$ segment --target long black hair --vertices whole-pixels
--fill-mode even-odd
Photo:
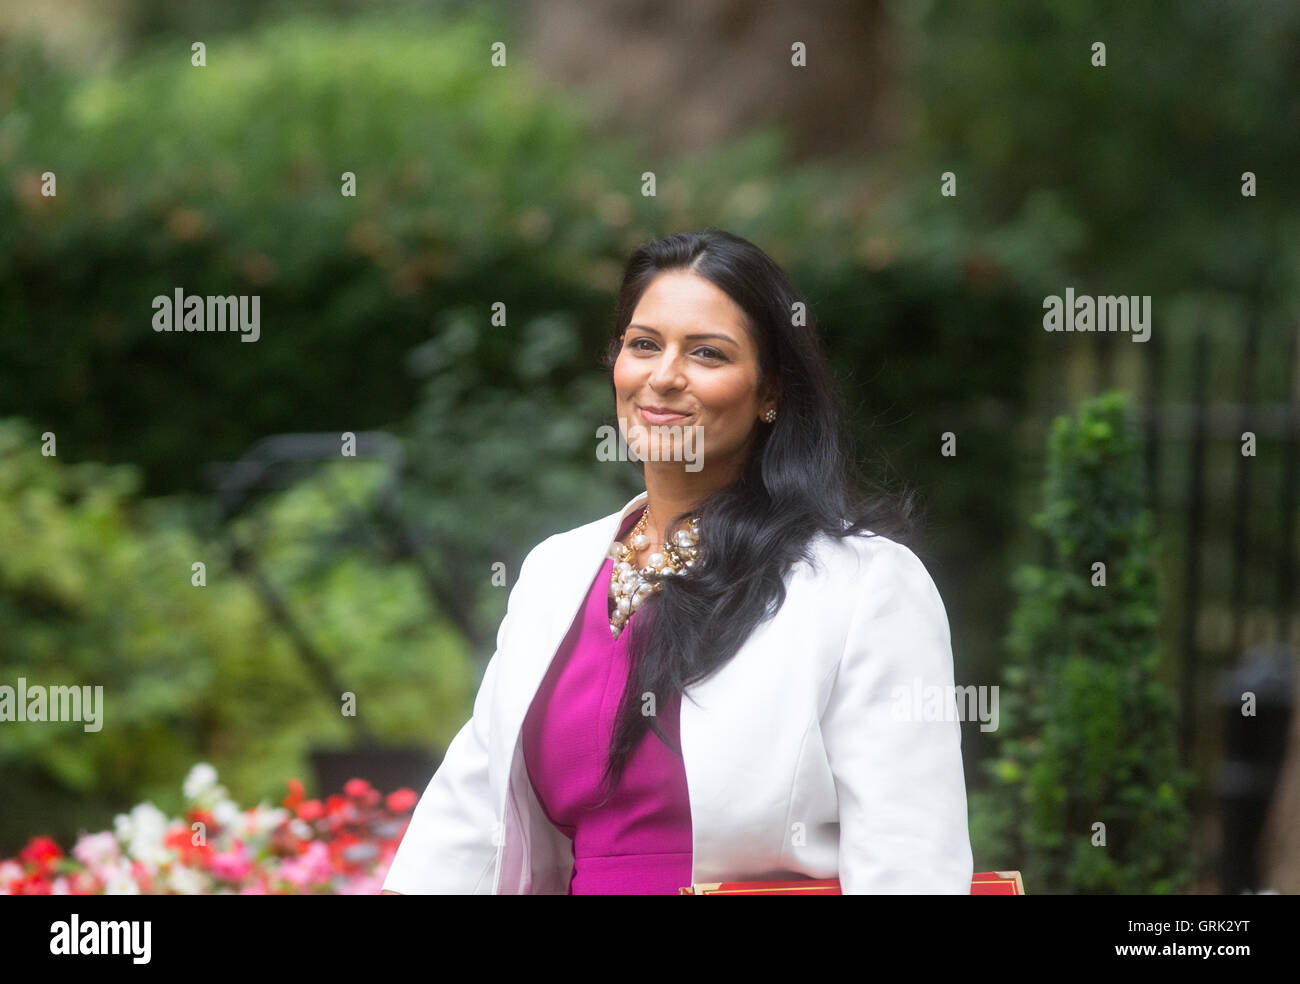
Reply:
[[[908,543],[919,525],[920,503],[914,491],[897,492],[860,474],[852,440],[841,430],[841,407],[811,313],[785,272],[755,244],[725,231],[713,227],[696,233],[680,233],[642,244],[627,262],[617,301],[615,327],[602,363],[611,374],[634,310],[652,281],[667,270],[687,270],[711,282],[739,305],[759,354],[759,388],[770,378],[781,381],[775,421],[756,421],[757,432],[741,474],[733,483],[712,493],[691,510],[700,520],[700,555],[688,575],[661,577],[662,585],[626,624],[630,672],[619,705],[603,780],[616,790],[628,760],[649,729],[678,754],[655,717],[641,713],[642,694],[653,694],[658,707],[730,661],[758,624],[776,613],[785,601],[784,576],[799,559],[812,560],[809,544],[819,532],[838,538],[868,532]],[[669,518],[668,529],[690,514]]]

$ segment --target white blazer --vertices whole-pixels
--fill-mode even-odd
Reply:
[[[779,613],[759,625],[728,664],[686,690],[680,707],[680,734],[692,824],[692,882],[839,877],[843,893],[969,893],[973,870],[957,714],[910,713],[913,693],[943,694],[956,707],[949,625],[941,598],[923,563],[907,547],[884,537],[860,535],[839,540],[819,533],[814,542],[818,569],[799,560],[786,577],[787,595]],[[647,498],[643,491],[617,513],[547,539],[531,550],[522,564],[469,720],[456,735],[416,807],[382,887],[399,893],[566,894],[573,867],[572,842],[547,820],[528,778],[522,751],[522,725],[529,706],[588,591],[625,516]]]

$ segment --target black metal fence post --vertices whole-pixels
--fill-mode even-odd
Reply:
[[[1197,618],[1200,601],[1200,586],[1204,507],[1206,423],[1206,394],[1208,370],[1208,337],[1204,321],[1199,321],[1196,328],[1193,358],[1193,385],[1194,415],[1190,469],[1190,495],[1187,524],[1187,560],[1184,592],[1181,647],[1182,651],[1180,734],[1180,750],[1184,764],[1195,761],[1196,677],[1199,668],[1197,630]]]

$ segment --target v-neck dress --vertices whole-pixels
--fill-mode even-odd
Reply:
[[[682,758],[648,730],[628,762],[624,776],[607,803],[596,808],[604,794],[601,779],[613,731],[615,714],[629,671],[627,643],[637,621],[635,613],[615,640],[609,626],[610,581],[614,560],[607,557],[532,702],[523,726],[525,766],[535,794],[552,824],[573,841],[574,867],[568,894],[675,894],[692,880],[692,830],[686,777]],[[679,748],[680,694],[656,706],[660,727]],[[617,537],[621,539],[641,515],[640,509],[625,521]]]

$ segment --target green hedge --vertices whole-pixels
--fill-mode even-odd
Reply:
[[[1140,446],[1126,396],[1112,392],[1085,402],[1075,418],[1059,417],[1051,430],[1043,510],[1033,524],[1047,534],[1054,554],[1050,567],[1026,566],[1017,571],[1016,586],[1020,599],[1007,640],[1010,659],[1004,671],[997,759],[985,764],[994,783],[971,795],[972,837],[979,868],[1021,869],[1030,892],[1167,893],[1185,890],[1193,873],[1186,797],[1194,777],[1178,766],[1174,699],[1161,679],[1154,535],[1141,484]]]

